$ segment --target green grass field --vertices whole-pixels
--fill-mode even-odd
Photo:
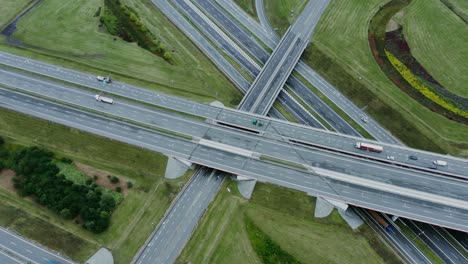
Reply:
[[[455,6],[457,8],[467,16],[468,16],[468,2],[464,0],[448,0],[448,2]]]
[[[234,0],[235,3],[240,6],[243,10],[249,14],[254,18],[257,19],[255,4],[255,0]]]
[[[103,6],[103,0],[80,0],[74,1],[46,0],[25,16],[18,24],[18,30],[13,36],[27,45],[25,49],[14,48],[5,44],[4,36],[1,40],[0,49],[95,74],[105,75],[109,74],[115,79],[129,82],[149,88],[202,101],[212,101],[216,99],[228,105],[234,105],[241,98],[241,94],[234,87],[198,50],[185,36],[181,33],[153,6],[149,0],[123,1],[138,10],[140,17],[148,27],[166,46],[167,50],[173,51],[173,65],[139,47],[134,43],[128,43],[107,33],[104,28],[99,28],[99,17],[94,17],[98,8]]]
[[[179,183],[185,183],[193,171],[188,171],[185,177],[174,180],[167,180],[163,178],[167,160],[163,155],[59,125],[0,108],[0,136],[4,137],[8,142],[26,146],[38,145],[75,160],[115,174],[124,176],[133,182],[134,186],[113,214],[110,228],[104,233],[97,235],[90,233],[71,221],[66,221],[46,209],[40,207],[26,199],[4,191],[0,192],[0,204],[13,204],[14,210],[22,212],[24,219],[34,219],[41,228],[35,228],[22,225],[11,225],[9,215],[0,213],[0,223],[4,226],[10,226],[24,235],[65,254],[78,261],[84,261],[100,246],[105,246],[113,251],[116,262],[124,264],[129,262],[147,238],[166,210],[178,190]],[[75,247],[53,243],[54,236],[42,236],[43,232],[62,235],[64,240],[76,240],[84,246]]]
[[[468,81],[468,25],[442,3],[438,0],[427,0],[425,1],[413,1],[404,11],[404,32],[412,53],[415,57],[429,72],[432,76],[448,89],[457,94],[468,98],[468,89],[467,85]]]
[[[301,12],[308,1],[306,0],[275,0],[277,1],[266,0],[264,2],[266,15],[268,20],[271,25],[277,28],[277,32],[281,35],[286,31],[289,26]],[[292,14],[291,11],[295,11]]]
[[[1,0],[0,3],[2,7],[1,11],[0,22],[0,31],[3,30],[6,25],[13,19],[18,15],[20,14],[22,10],[26,8],[33,0],[17,0],[13,1],[9,0]]]
[[[251,246],[245,226],[244,217],[247,216],[284,250],[303,263],[363,263],[364,257],[367,263],[398,263],[397,258],[365,227],[360,228],[358,232],[353,232],[341,218],[336,211],[326,219],[314,219],[314,213],[315,199],[303,193],[267,184],[258,184],[250,202],[241,197],[237,192],[236,182],[228,181],[221,189],[217,196],[207,211],[194,234],[177,261],[179,263],[262,263]],[[376,250],[381,250],[385,256],[379,256]],[[226,190],[230,187],[231,193]]]

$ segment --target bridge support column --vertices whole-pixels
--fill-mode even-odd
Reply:
[[[235,178],[237,182],[238,189],[242,196],[246,198],[246,199],[250,199],[251,197],[256,184],[257,180],[241,176],[235,176]]]
[[[171,179],[175,179],[183,175],[189,168],[193,168],[193,164],[190,162],[172,157],[168,157],[168,162],[166,168],[165,174],[165,178]]]

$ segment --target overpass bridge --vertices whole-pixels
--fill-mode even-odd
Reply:
[[[346,203],[460,230],[468,231],[466,188],[462,182],[447,182],[447,193],[441,193],[430,187],[443,184],[442,182],[425,184],[417,182],[422,178],[415,178],[415,181],[407,186],[376,177],[370,178],[360,177],[348,171],[343,172],[325,165],[330,164],[344,164],[344,159],[327,163],[327,159],[337,157],[303,148],[293,147],[289,144],[246,132],[240,132],[199,121],[188,120],[189,131],[197,131],[191,127],[198,123],[204,126],[214,140],[208,139],[201,144],[201,139],[193,136],[190,140],[167,135],[141,126],[111,120],[101,117],[105,111],[101,109],[98,115],[53,104],[45,100],[23,95],[9,90],[2,90],[2,106],[8,108],[36,116],[137,145],[198,164],[263,181],[277,184]],[[383,165],[371,165],[365,160],[357,162],[368,168],[375,167],[375,169],[391,176],[398,171],[404,171],[408,179],[415,177],[424,177],[424,181],[431,179],[424,173],[391,167],[382,169]],[[314,165],[303,166],[302,156],[310,160],[323,160]],[[167,124],[176,123],[181,127],[173,129],[183,133],[181,122],[188,118],[168,121]],[[217,141],[216,134],[223,138],[230,134],[231,143]],[[66,93],[50,90],[59,95],[63,98],[53,98],[63,102]],[[242,141],[254,140],[243,145],[233,140],[242,136]],[[245,149],[254,141],[258,142],[255,149]],[[297,151],[296,161],[290,158],[292,151]],[[231,148],[234,146],[243,146],[244,152]],[[274,153],[274,147],[288,151]],[[169,118],[167,114],[163,116],[156,116],[156,119]],[[117,107],[120,103],[117,101],[111,108]],[[137,111],[136,116],[146,116]],[[29,87],[40,86],[38,82],[37,85],[25,85]],[[78,94],[74,94],[69,98],[76,98]],[[153,110],[150,115],[154,115],[158,112]],[[162,123],[156,127],[164,127]],[[1,81],[9,79],[2,77]],[[419,186],[414,188],[413,183]],[[460,189],[455,189],[458,184]],[[82,98],[77,100],[83,102]]]

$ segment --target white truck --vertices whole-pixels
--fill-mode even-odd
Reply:
[[[434,159],[433,164],[440,166],[447,166],[447,162],[442,160],[435,160]]]
[[[110,104],[113,104],[114,102],[114,100],[110,98],[104,97],[97,94],[95,96],[96,101],[102,102]]]
[[[96,80],[106,83],[111,83],[111,78],[109,77],[99,76],[95,77],[98,79]]]

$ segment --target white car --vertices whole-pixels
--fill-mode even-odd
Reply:
[[[368,117],[364,116],[362,116],[361,119],[364,123],[367,123],[369,121]]]
[[[393,156],[387,156],[387,159],[391,160],[395,160],[395,157]]]
[[[110,77],[98,76],[97,75],[97,80],[105,83],[110,83],[111,81]]]

